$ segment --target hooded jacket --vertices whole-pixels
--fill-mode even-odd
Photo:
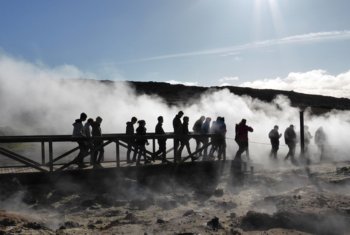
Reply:
[[[73,127],[73,131],[72,136],[75,137],[85,137],[84,128],[83,123],[82,125],[82,120],[78,119],[77,118],[73,124],[72,123]]]

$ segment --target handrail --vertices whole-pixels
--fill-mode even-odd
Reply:
[[[34,135],[12,136],[0,136],[0,143],[12,143],[35,142],[46,142],[50,141],[55,142],[65,142],[70,141],[74,142],[80,140],[104,140],[127,139],[136,139],[134,138],[143,139],[152,139],[167,138],[165,139],[181,138],[181,136],[173,133],[167,133],[163,135],[162,134],[148,133],[143,136],[122,134],[118,133],[113,134],[104,134],[100,137],[92,137],[88,138],[84,137],[74,137],[71,135]],[[218,134],[201,134],[189,133],[187,136],[191,138],[200,137],[214,137]]]
[[[130,148],[130,143],[133,143],[131,147],[132,151],[138,151],[135,144],[128,140],[151,139],[152,150],[148,149],[147,148],[144,154],[146,159],[152,159],[156,151],[156,144],[155,140],[162,139],[172,139],[174,142],[174,146],[170,146],[167,149],[166,154],[173,151],[173,158],[164,159],[169,163],[169,159],[173,159],[174,163],[180,163],[185,161],[190,158],[193,160],[198,158],[194,156],[207,148],[213,143],[208,141],[195,151],[186,156],[178,156],[178,152],[174,150],[175,142],[177,140],[181,141],[181,139],[185,137],[189,139],[193,138],[198,139],[212,138],[218,136],[218,134],[204,134],[190,133],[187,135],[178,135],[174,133],[157,134],[153,133],[148,133],[142,136],[116,133],[114,134],[103,134],[102,136],[89,138],[83,137],[74,137],[71,135],[34,135],[12,136],[0,136],[0,144],[5,144],[0,146],[1,149],[0,154],[6,157],[22,164],[26,167],[33,168],[40,171],[47,171],[51,172],[64,170],[71,165],[76,163],[75,159],[61,164],[57,164],[57,161],[62,159],[73,153],[79,149],[77,146],[63,153],[58,156],[54,154],[53,144],[59,142],[71,142],[100,140],[104,143],[86,152],[84,157],[87,157],[94,152],[112,143],[115,143],[116,167],[121,167],[120,163],[123,161],[120,156],[120,146],[127,149]],[[6,149],[6,144],[11,144],[12,143],[41,143],[41,162],[35,161],[28,156],[25,156]],[[223,160],[226,160],[226,152],[223,152]],[[47,143],[48,145],[48,149],[44,148]],[[7,166],[0,166],[0,168]]]

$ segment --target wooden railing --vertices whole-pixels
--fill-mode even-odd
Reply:
[[[47,135],[25,136],[0,136],[0,158],[3,157],[10,159],[21,164],[10,167],[23,167],[23,166],[34,169],[38,171],[46,172],[61,171],[76,163],[74,159],[65,163],[59,163],[59,160],[68,159],[67,157],[78,151],[80,147],[75,147],[57,156],[55,155],[53,145],[59,143],[70,143],[80,141],[86,141],[99,140],[104,142],[99,146],[95,146],[94,149],[86,153],[84,157],[90,156],[92,152],[111,144],[115,144],[115,160],[111,162],[115,162],[115,167],[120,167],[122,162],[126,160],[121,160],[121,153],[120,148],[128,148],[128,143],[131,139],[135,139],[136,135],[116,134],[105,134],[100,137],[93,137],[89,139],[78,137],[73,137],[70,135]],[[213,145],[212,139],[218,136],[217,135],[211,134],[199,135],[201,134],[189,134],[188,137],[195,139],[199,138],[209,140],[197,150],[188,155],[181,157],[180,158],[174,149],[174,140],[182,137],[171,133],[167,133],[164,135],[158,135],[153,133],[149,133],[142,137],[137,136],[137,138],[143,138],[151,141],[151,149],[147,148],[145,157],[150,158],[153,156],[157,148],[156,140],[160,138],[168,140],[167,143],[171,142],[173,143],[172,147],[167,149],[166,159],[167,163],[181,163],[186,161],[189,159],[196,160],[200,160],[197,156],[198,154]],[[11,143],[34,143],[41,144],[40,153],[41,151],[41,161],[35,161],[33,157],[22,155],[7,146]],[[226,160],[226,146],[222,145],[223,153],[222,160]],[[0,160],[0,168],[5,167],[1,162]],[[136,150],[136,146],[132,146],[132,151]],[[35,159],[39,159],[37,155]],[[168,153],[173,152],[173,154]]]

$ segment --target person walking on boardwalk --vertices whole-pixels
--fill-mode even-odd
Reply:
[[[220,117],[217,130],[218,138],[217,136],[218,152],[218,160],[221,160],[222,157],[225,157],[224,153],[226,148],[226,134],[227,130],[226,128],[225,119],[224,117]]]
[[[180,140],[182,133],[182,125],[181,118],[183,115],[184,114],[183,111],[179,111],[177,115],[174,117],[173,122],[173,128],[175,136],[174,139],[174,161],[176,162],[178,159],[178,152],[180,144]]]
[[[285,142],[289,149],[289,150],[284,160],[287,160],[290,156],[292,164],[296,164],[295,155],[295,151],[297,140],[296,133],[294,129],[294,125],[291,124],[288,128],[287,127],[284,133],[284,136]]]
[[[146,126],[145,128],[146,122],[143,120],[139,120],[138,123],[139,125],[136,130],[136,138],[137,152],[138,154],[136,164],[137,166],[140,165],[141,156],[143,155],[144,157],[144,164],[149,163],[149,162],[146,156],[146,149],[145,145],[147,145],[149,144],[147,139],[143,138],[146,134]]]
[[[88,118],[84,126],[84,132],[85,136],[87,139],[86,143],[87,147],[87,151],[89,151],[91,152],[90,157],[90,161],[92,165],[93,163],[93,152],[92,154],[93,148],[93,141],[91,139],[91,135],[92,125],[94,121],[92,118]]]
[[[104,159],[104,153],[103,140],[99,139],[94,139],[93,142],[94,146],[93,161],[93,168],[102,168],[101,163]],[[92,125],[92,137],[100,137],[102,136],[101,125],[103,119],[102,118],[98,116],[95,121]]]
[[[210,158],[214,158],[214,154],[215,152],[218,148],[218,138],[216,135],[211,137],[211,141],[212,145],[210,150],[209,152],[209,156]],[[220,117],[216,117],[218,118],[214,121],[213,121],[210,129],[210,133],[213,134],[218,134],[219,130],[219,127]]]
[[[236,153],[234,161],[241,162],[241,154],[245,151],[247,152],[247,156],[249,160],[248,151],[248,132],[253,132],[253,128],[249,126],[246,125],[246,119],[242,119],[240,123],[235,125],[237,126],[235,128],[236,133],[235,140],[239,147],[238,151]]]
[[[277,152],[279,148],[279,140],[282,135],[282,134],[278,132],[279,127],[277,126],[279,125],[275,125],[273,129],[269,132],[269,136],[268,134],[271,143],[272,149],[271,147],[270,157],[274,157],[272,158],[277,159]]]
[[[311,158],[309,149],[309,145],[313,136],[311,134],[307,125],[304,125],[304,151],[300,153],[300,159],[302,163],[310,164],[311,160],[310,158]],[[301,139],[301,135],[300,133],[300,137]]]
[[[192,129],[194,134],[201,134],[201,128],[205,119],[205,116],[201,116],[194,124],[193,128]],[[201,149],[201,143],[203,142],[203,138],[202,140],[201,136],[197,136],[195,137],[196,145],[196,153],[200,147]],[[200,156],[202,155],[202,151],[201,150],[198,154],[198,156]]]
[[[136,160],[136,155],[137,153],[135,143],[135,139],[133,138],[128,138],[126,142],[127,142],[127,163],[135,162]],[[130,121],[126,123],[126,134],[130,136],[133,136],[134,134],[134,125],[137,121],[137,118],[132,116],[131,121]],[[131,162],[130,157],[130,156],[133,146],[134,148],[134,152],[133,157]]]
[[[162,137],[160,137],[157,139],[158,141],[159,150],[154,153],[154,159],[161,155],[161,158],[163,163],[167,162],[166,159],[166,138]],[[163,117],[161,116],[158,117],[158,122],[155,128],[155,134],[160,135],[165,135],[165,133],[162,126],[163,124]]]
[[[322,161],[326,159],[325,149],[327,144],[327,137],[325,132],[322,126],[316,130],[315,135],[314,141],[318,148],[320,152],[320,161]]]
[[[77,142],[79,146],[79,152],[77,156],[74,161],[78,166],[79,168],[83,168],[87,166],[84,163],[84,158],[86,155],[88,151],[88,146],[86,140],[78,140]],[[73,126],[73,131],[72,136],[75,137],[86,137],[85,135],[83,122],[87,119],[87,116],[84,112],[80,114],[80,118],[75,120],[76,121],[72,124]]]
[[[188,128],[189,122],[189,118],[188,116],[184,116],[183,118],[182,131],[181,140],[181,144],[178,151],[178,155],[180,160],[181,160],[181,156],[183,148],[186,147],[187,150],[189,155],[191,155],[191,151],[189,143],[190,137],[188,136],[189,132]],[[194,161],[194,159],[195,158],[191,157],[192,161]]]
[[[209,134],[210,132],[210,128],[211,118],[209,117],[207,117],[204,122],[201,128],[201,134]],[[203,160],[207,160],[208,154],[208,147],[206,146],[209,142],[209,137],[204,136],[202,139],[203,145],[207,147],[204,148],[203,155]]]

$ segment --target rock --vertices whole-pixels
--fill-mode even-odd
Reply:
[[[182,215],[185,217],[191,215],[195,213],[193,210],[189,210],[187,211]]]
[[[129,221],[131,223],[137,223],[138,221],[137,217],[132,213],[128,213],[125,217],[124,219]]]
[[[186,232],[182,233],[175,233],[175,235],[199,235],[196,233],[189,232]]]
[[[102,224],[104,222],[102,220],[98,220],[94,223],[97,224]]]
[[[244,232],[239,229],[231,229],[230,232],[231,235],[242,235],[243,233]]]
[[[265,213],[260,213],[252,211],[248,211],[246,215],[242,218],[241,225],[240,227],[244,230],[267,230],[271,228],[276,227],[276,222],[274,218],[270,215]]]
[[[344,234],[348,229],[348,224],[350,224],[350,218],[341,216],[331,213],[327,214],[315,213],[296,211],[294,212],[280,211],[272,215],[250,211],[242,218],[240,227],[246,231],[250,231],[259,230],[261,231],[276,228],[294,229],[300,231],[302,231],[314,234]]]
[[[230,218],[236,218],[236,213],[232,212],[231,214],[230,212]]]
[[[120,215],[121,212],[118,210],[110,210],[112,211],[108,211],[102,214],[104,215],[101,216],[108,217],[112,217]]]
[[[88,224],[87,228],[88,226],[88,229],[96,229],[96,226],[93,224]]]
[[[219,219],[218,217],[214,217],[213,219],[207,222],[207,226],[209,226],[212,230],[216,231],[221,228],[222,228],[221,224],[219,223]]]
[[[224,190],[222,189],[216,189],[214,192],[214,196],[218,197],[222,197],[224,194]]]
[[[45,226],[39,223],[35,222],[29,222],[25,224],[24,223],[24,227],[36,230],[43,229],[45,228]]]
[[[341,168],[336,168],[336,173],[339,174],[350,174],[350,167],[339,167]]]
[[[6,226],[4,227],[9,226],[15,226],[16,224],[15,220],[10,219],[8,218],[3,218],[5,219],[0,220],[0,225],[2,226]]]
[[[61,225],[60,229],[68,229],[80,227],[80,224],[76,222],[71,221],[67,221],[62,225]]]
[[[162,224],[166,222],[165,220],[161,219],[157,219],[157,223]]]

